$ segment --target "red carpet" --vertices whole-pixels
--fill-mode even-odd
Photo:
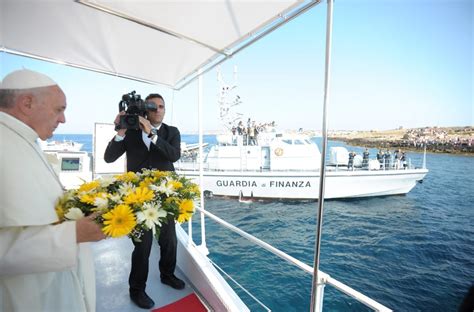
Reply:
[[[207,310],[195,294],[193,293],[175,302],[157,309],[151,311],[153,312],[207,312]]]

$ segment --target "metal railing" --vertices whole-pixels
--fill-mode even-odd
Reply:
[[[293,257],[265,242],[246,232],[224,220],[205,210],[196,206],[196,210],[233,232],[238,234],[243,237],[286,261],[291,264],[308,273],[313,275],[313,268],[305,263]],[[318,276],[319,276],[318,287],[323,288],[326,284],[330,285],[367,306],[375,311],[392,311],[392,310],[372,299],[337,280],[320,270]]]

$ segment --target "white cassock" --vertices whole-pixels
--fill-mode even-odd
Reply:
[[[75,222],[69,222],[53,225],[58,219],[54,208],[56,200],[62,193],[62,187],[57,176],[47,162],[42,151],[36,143],[37,135],[34,130],[10,115],[0,112],[0,258],[0,311],[23,311],[27,312],[40,311],[50,312],[77,311],[95,311],[95,279],[92,255],[87,244],[76,244]]]

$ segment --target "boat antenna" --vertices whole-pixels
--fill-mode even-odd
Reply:
[[[331,51],[332,27],[333,4],[333,0],[328,0],[326,31],[326,46],[325,75],[324,98],[323,108],[322,147],[319,186],[318,209],[315,249],[312,286],[310,312],[322,311],[324,283],[319,284],[319,272],[320,252],[323,218],[324,198],[325,176],[325,166],[327,143],[327,107],[329,102]]]
[[[234,69],[234,84],[227,84],[223,79],[220,67],[217,67],[217,77],[219,88],[218,98],[219,114],[219,119],[221,123],[224,130],[231,130],[237,120],[241,119],[242,114],[235,111],[234,106],[239,106],[242,102],[240,96],[234,93],[237,87],[236,81],[237,71],[236,66]]]

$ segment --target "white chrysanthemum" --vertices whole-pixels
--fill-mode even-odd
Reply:
[[[69,220],[77,220],[82,218],[85,216],[84,213],[78,208],[74,207],[70,209],[69,210],[65,215],[65,219],[66,218]]]
[[[99,181],[101,187],[104,188],[108,187],[110,185],[116,181],[116,178],[112,176],[105,176],[107,177],[102,177]]]
[[[156,233],[156,229],[155,225],[161,225],[160,218],[166,217],[167,213],[161,206],[159,203],[153,204],[155,203],[144,203],[143,206],[144,209],[136,214],[137,222],[142,223],[144,222],[147,227],[152,230],[154,235]]]
[[[121,195],[117,193],[112,193],[114,194],[109,194],[109,199],[114,202],[118,204],[122,203],[123,202],[122,199]]]
[[[153,172],[152,170],[144,168],[141,172],[137,173],[138,176],[143,177],[151,176]]]
[[[134,191],[135,187],[131,183],[127,182],[119,186],[118,193],[122,196],[130,193]]]
[[[177,193],[174,191],[173,184],[172,186],[169,182],[168,184],[168,180],[164,180],[159,186],[153,185],[148,186],[154,191],[164,194],[168,197],[172,195],[174,195]]]
[[[95,198],[94,203],[95,206],[100,210],[106,210],[108,207],[109,200],[108,199],[106,195],[107,194],[103,194],[103,195],[99,197],[99,196]]]

